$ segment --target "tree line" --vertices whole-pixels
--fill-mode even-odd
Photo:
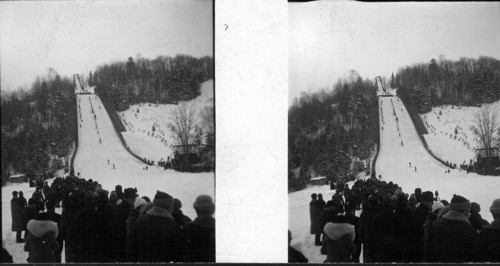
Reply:
[[[370,80],[364,79],[355,71],[351,71],[350,76],[344,79],[340,79],[331,89],[323,89],[318,92],[307,93],[303,92],[300,97],[295,99],[288,112],[288,164],[289,173],[288,177],[289,191],[301,190],[307,184],[311,177],[311,172],[327,177],[330,181],[343,182],[353,179],[357,173],[367,169],[370,164],[369,159],[378,140],[378,104],[376,96],[376,85]]]
[[[10,92],[3,92],[1,102],[2,185],[9,176],[9,169],[32,176],[42,174],[62,168],[62,162],[58,160],[51,160],[51,155],[62,157],[67,156],[71,149],[73,141],[77,140],[76,115],[76,101],[73,82],[70,78],[62,77],[53,69],[49,69],[47,76],[39,76],[34,80],[29,88],[23,88]]]
[[[159,56],[154,59],[147,59],[138,54],[135,59],[130,57],[125,61],[118,61],[98,66],[94,72],[90,72],[87,80],[90,86],[96,86],[95,92],[110,99],[116,110],[121,111],[125,110],[131,105],[144,102],[159,103],[176,103],[180,101],[186,101],[197,97],[200,93],[200,83],[205,81],[214,77],[214,62],[212,57],[207,57],[197,58],[187,55],[180,54],[173,57],[163,56]]]
[[[418,113],[425,113],[430,111],[433,107],[447,104],[454,105],[477,106],[483,103],[490,103],[500,99],[500,61],[491,57],[482,56],[477,59],[463,57],[456,61],[445,59],[443,55],[437,60],[433,58],[429,63],[421,63],[403,67],[398,70],[396,74],[391,76],[391,87],[398,88],[398,95],[408,99],[416,106]]]

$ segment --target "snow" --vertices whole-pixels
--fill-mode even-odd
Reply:
[[[424,191],[429,190],[433,192],[437,190],[441,199],[451,200],[454,193],[464,196],[472,202],[477,202],[481,207],[480,215],[490,223],[493,219],[489,207],[494,199],[499,197],[500,177],[496,176],[483,176],[454,169],[448,174],[444,174],[449,168],[436,160],[426,151],[418,136],[407,111],[402,102],[397,96],[379,97],[379,107],[383,107],[379,117],[381,144],[380,151],[376,166],[377,175],[382,175],[382,180],[395,182],[407,193],[413,193],[415,188],[419,187]],[[330,199],[334,192],[329,190],[329,185],[323,186],[311,186],[301,191],[294,192],[289,194],[289,228],[292,233],[292,246],[303,253],[311,262],[322,263],[327,256],[320,254],[320,247],[314,246],[314,235],[310,234],[309,202],[311,193],[322,193],[326,201]],[[430,144],[433,151],[437,151],[437,146],[449,144],[442,142]],[[397,124],[393,109],[396,114],[399,122]],[[394,95],[391,90],[385,95]],[[464,129],[467,124],[463,121]],[[408,167],[410,162],[413,167]],[[392,106],[391,100],[394,105],[394,110]]]
[[[170,114],[177,108],[177,105],[171,104],[157,104],[144,103],[132,105],[126,110],[118,113],[126,128],[126,132],[121,133],[130,149],[141,158],[145,158],[156,162],[162,159],[166,161],[168,157],[172,157],[173,154],[172,145],[176,145],[167,124],[171,123],[171,118]],[[209,80],[201,84],[200,89],[200,95],[196,98],[187,102],[196,108],[198,122],[200,122],[199,116],[205,107],[213,106],[214,100],[214,80]],[[153,125],[155,128],[155,132],[152,131]]]
[[[420,116],[430,134],[423,135],[434,154],[445,161],[448,161],[458,166],[465,161],[468,165],[470,161],[476,159],[475,149],[481,147],[472,132],[471,127],[474,123],[474,116],[480,109],[480,107],[470,107],[447,105],[435,107],[429,112]],[[490,105],[500,111],[500,100],[491,104],[484,105]],[[457,128],[458,134],[454,133]]]
[[[152,199],[158,189],[180,199],[183,204],[183,213],[193,219],[197,216],[192,205],[198,195],[205,194],[214,198],[215,190],[215,178],[214,173],[182,173],[171,170],[149,166],[149,170],[142,170],[146,165],[129,153],[122,145],[113,127],[111,120],[99,98],[92,94],[77,94],[78,116],[82,115],[82,120],[78,119],[79,133],[79,145],[75,160],[75,174],[80,173],[82,178],[97,180],[106,190],[112,191],[119,183],[123,188],[132,187],[137,188],[139,196],[147,196]],[[24,245],[15,243],[15,233],[11,232],[11,224],[10,201],[14,190],[22,190],[28,200],[36,188],[30,188],[26,182],[21,184],[8,184],[2,188],[2,234],[4,246],[14,258],[14,262],[25,263],[28,254],[22,250]],[[97,118],[95,123],[92,112],[92,106]],[[62,210],[56,209],[57,213]],[[111,164],[107,163],[108,158]]]

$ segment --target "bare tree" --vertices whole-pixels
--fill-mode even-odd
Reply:
[[[208,106],[210,107],[205,107],[202,113],[200,114],[202,127],[205,133],[206,141],[205,139],[206,143],[205,144],[209,146],[214,144],[213,141],[215,130],[214,111],[214,107],[212,106]]]
[[[181,102],[171,115],[171,121],[168,125],[169,130],[173,133],[174,138],[178,145],[181,145],[183,150],[184,150],[185,154],[189,154],[189,145],[193,143],[196,139],[197,133],[197,124],[195,114],[195,110],[191,104],[183,102]]]
[[[500,126],[498,118],[499,112],[498,110],[490,105],[485,105],[474,115],[474,124],[471,128],[476,138],[480,144],[482,148],[488,149],[487,152],[488,156],[491,157],[491,148],[499,145],[500,137]]]

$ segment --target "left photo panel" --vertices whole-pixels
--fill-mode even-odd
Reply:
[[[125,1],[8,1],[0,3],[1,154],[2,180],[2,262],[36,263],[196,262],[215,262],[215,172],[214,1],[136,1]]]

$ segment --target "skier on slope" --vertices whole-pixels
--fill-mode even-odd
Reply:
[[[108,160],[107,158],[108,166],[110,163],[109,158]]]
[[[99,141],[101,145],[102,143],[101,138],[99,138]]]
[[[113,169],[115,169],[115,164],[113,164]]]
[[[401,146],[404,146],[403,143],[402,139],[401,142]]]
[[[415,165],[415,172],[417,172],[417,167]]]
[[[409,162],[409,167],[411,167],[411,162]]]

